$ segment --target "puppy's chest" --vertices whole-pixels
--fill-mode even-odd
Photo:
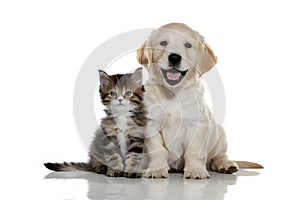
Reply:
[[[182,94],[184,95],[178,95],[171,98],[162,98],[158,97],[154,98],[150,101],[147,102],[148,111],[150,118],[150,119],[157,120],[164,119],[172,123],[178,120],[187,119],[199,118],[201,116],[202,110],[201,101],[198,99],[190,95],[186,95]]]

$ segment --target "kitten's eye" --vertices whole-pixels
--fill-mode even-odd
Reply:
[[[162,46],[167,46],[168,42],[166,41],[161,41],[160,44]]]
[[[113,91],[111,91],[110,94],[110,96],[115,98],[116,96],[117,98],[117,93]]]
[[[185,47],[187,48],[191,48],[193,46],[191,44],[187,42],[186,44],[185,42]]]
[[[125,97],[129,97],[133,94],[129,91],[126,91],[124,95]]]

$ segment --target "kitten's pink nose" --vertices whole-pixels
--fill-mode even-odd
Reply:
[[[119,100],[118,101],[121,103],[123,100],[123,98],[121,97],[117,99]]]

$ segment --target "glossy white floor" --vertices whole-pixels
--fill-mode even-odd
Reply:
[[[171,174],[170,179],[137,179],[115,178],[111,178],[101,175],[95,175],[91,173],[70,173],[64,172],[60,173],[54,172],[56,173],[51,173],[46,176],[45,184],[51,185],[51,184],[56,186],[51,188],[62,192],[60,193],[56,193],[55,197],[63,197],[69,199],[74,199],[79,195],[83,197],[86,192],[86,197],[90,199],[134,199],[138,200],[143,199],[206,199],[212,200],[219,199],[223,199],[228,190],[234,187],[240,177],[235,175],[228,175],[212,173],[212,177],[208,180],[189,180],[183,179],[181,174]],[[82,190],[79,194],[67,189],[60,191],[64,188],[80,187],[80,185],[86,187],[87,185],[87,190]],[[250,172],[242,171],[240,175],[253,176],[259,175],[257,172]]]
[[[133,199],[131,200],[150,199],[156,200],[163,199],[202,199],[207,200],[236,199],[284,199],[295,199],[297,191],[293,184],[292,179],[284,181],[287,176],[283,176],[283,173],[272,174],[267,170],[240,170],[237,174],[233,175],[222,174],[211,172],[211,178],[206,180],[195,180],[183,179],[181,174],[171,174],[170,179],[143,179],[112,178],[100,175],[84,172],[55,172],[47,174],[43,181],[44,191],[43,195],[49,199]]]

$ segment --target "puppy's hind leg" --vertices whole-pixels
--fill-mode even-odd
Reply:
[[[232,174],[238,171],[238,167],[237,163],[231,160],[228,160],[227,155],[223,155],[223,156],[218,157],[211,160],[210,165],[211,169],[214,171],[221,173]]]
[[[221,173],[232,174],[238,171],[239,168],[237,163],[231,160],[229,160],[226,154],[227,148],[227,142],[225,133],[221,126],[218,126],[220,133],[219,137],[213,149],[210,153],[209,155],[210,165],[211,170],[214,171]]]

